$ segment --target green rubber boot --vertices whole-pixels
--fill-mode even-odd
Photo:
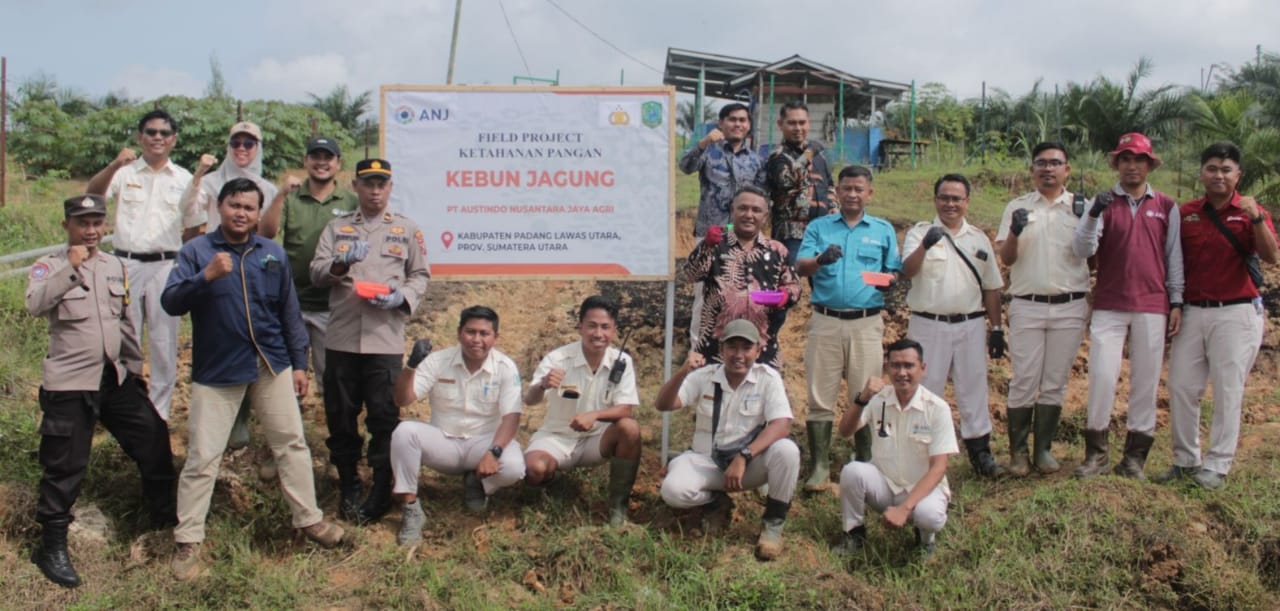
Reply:
[[[637,476],[639,461],[616,458],[610,459],[610,476],[608,491],[609,522],[611,526],[616,528],[624,526],[627,522],[628,504],[629,498]]]
[[[1031,407],[1011,408],[1007,409],[1009,443],[1011,460],[1007,471],[1014,476],[1023,477],[1030,473],[1031,465],[1027,441],[1031,430],[1034,413]]]
[[[1050,450],[1059,424],[1062,407],[1057,405],[1036,405],[1034,409],[1034,429],[1035,433],[1034,444],[1034,465],[1039,472],[1047,474],[1056,472],[1060,470],[1060,465],[1053,456]]]
[[[823,422],[808,421],[806,425],[810,454],[810,476],[804,485],[804,490],[808,492],[814,492],[826,489],[830,484],[829,456],[833,423],[829,421]]]

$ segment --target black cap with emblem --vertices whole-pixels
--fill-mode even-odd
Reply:
[[[85,194],[69,198],[64,201],[64,216],[67,218],[91,214],[96,214],[107,215],[107,205],[105,199],[99,195]]]
[[[373,158],[362,160],[357,163],[355,171],[356,177],[358,179],[378,177],[386,179],[391,179],[391,166],[388,161],[381,159]]]

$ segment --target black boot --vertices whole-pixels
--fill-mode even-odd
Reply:
[[[628,501],[635,482],[640,461],[613,457],[610,461],[610,477],[608,487],[609,524],[613,527],[620,527],[625,525],[627,521]]]
[[[1039,472],[1047,474],[1057,472],[1061,467],[1050,451],[1060,419],[1062,407],[1057,405],[1035,405],[1034,430],[1035,434],[1034,445],[1034,465]]]
[[[47,523],[42,524],[41,547],[34,551],[32,560],[49,580],[61,586],[70,588],[79,587],[81,581],[71,562],[67,549],[67,531],[69,522]]]
[[[996,462],[990,450],[990,433],[980,437],[969,439],[964,439],[964,443],[968,452],[969,459],[976,474],[989,478],[995,478],[1005,474],[1005,468]]]
[[[1122,459],[1113,470],[1116,475],[1141,480],[1145,480],[1144,466],[1150,449],[1154,441],[1153,436],[1146,434],[1129,431],[1127,435]]]
[[[1020,477],[1027,476],[1031,469],[1031,464],[1027,441],[1031,431],[1034,412],[1029,406],[1022,408],[1011,408],[1007,409],[1009,442],[1011,459],[1008,469],[1012,475]]]
[[[347,465],[337,465],[340,481],[340,491],[341,497],[339,509],[339,513],[342,519],[354,522],[359,521],[360,498],[362,490],[362,485],[358,477],[355,463]]]
[[[358,511],[357,522],[361,524],[370,524],[378,521],[391,509],[391,492],[393,475],[388,465],[387,467],[375,467],[373,474],[373,482],[369,494]]]
[[[158,480],[143,483],[143,494],[148,508],[150,520],[150,527],[154,530],[160,530],[175,527],[178,523],[176,512],[176,491],[175,482],[168,480]]]
[[[1075,471],[1075,477],[1080,478],[1088,478],[1102,475],[1109,466],[1109,430],[1086,430],[1084,432],[1086,456],[1084,460]]]

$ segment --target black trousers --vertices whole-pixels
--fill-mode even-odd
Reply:
[[[69,524],[72,519],[70,511],[79,494],[89,460],[95,425],[99,420],[118,442],[125,453],[137,464],[142,482],[142,492],[154,521],[166,522],[175,516],[176,498],[176,478],[167,424],[156,411],[141,380],[129,372],[122,384],[117,384],[115,367],[107,363],[98,391],[47,391],[42,387],[38,393],[42,414],[39,460],[44,472],[40,482],[40,496],[37,504],[36,519],[41,524]]]
[[[364,437],[359,433],[358,418],[363,407],[369,409],[364,422],[371,438],[368,449],[368,464],[375,469],[390,469],[390,442],[392,433],[399,422],[399,409],[394,402],[393,391],[395,377],[402,366],[402,354],[360,354],[326,349],[326,366],[323,383],[326,420],[330,435],[326,442],[330,455],[330,461],[336,466],[355,466],[361,455]]]

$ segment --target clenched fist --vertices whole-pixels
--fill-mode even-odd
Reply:
[[[206,282],[212,282],[230,274],[233,270],[233,261],[230,254],[225,252],[218,252],[207,265],[204,270],[204,274]]]
[[[1028,210],[1024,208],[1017,208],[1012,214],[1010,227],[1010,231],[1014,236],[1019,236],[1028,224],[1030,219],[1030,214]]]
[[[843,251],[841,246],[834,244],[827,247],[824,251],[817,256],[816,261],[819,265],[828,265],[837,261],[843,256]]]
[[[67,253],[67,259],[72,268],[77,268],[88,258],[89,254],[88,248],[83,245],[75,245],[69,247]]]

